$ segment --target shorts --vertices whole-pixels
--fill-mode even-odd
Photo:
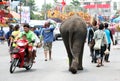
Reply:
[[[5,37],[0,36],[0,40],[2,41],[5,40]]]
[[[44,43],[44,46],[43,44],[44,51],[49,51],[47,50],[51,51],[52,47],[52,42],[48,42],[50,43]]]

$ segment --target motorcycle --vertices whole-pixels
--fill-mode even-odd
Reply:
[[[27,47],[28,49],[28,44],[29,44],[27,40],[24,40],[20,39],[18,40],[17,40],[15,44],[16,44],[15,48],[11,51],[12,53],[12,61],[10,67],[10,73],[13,73],[15,71],[16,67],[23,68],[27,69],[25,70],[30,70],[33,65],[32,59],[31,57],[29,63],[28,60],[28,51]],[[32,49],[32,46],[31,47]]]

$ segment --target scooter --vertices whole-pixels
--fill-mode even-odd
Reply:
[[[11,51],[12,53],[12,61],[10,67],[10,73],[13,73],[15,71],[16,67],[21,68],[25,68],[26,70],[30,70],[33,65],[32,58],[31,58],[29,62],[27,62],[28,60],[28,50],[27,50],[29,42],[26,40],[25,40],[20,39],[16,41],[16,47]],[[32,46],[31,47],[32,49]]]

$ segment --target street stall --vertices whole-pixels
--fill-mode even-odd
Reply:
[[[1,2],[0,3],[0,26],[5,27],[6,27],[11,23],[17,23],[20,18],[20,15],[17,13],[13,11],[11,11],[7,1],[3,1]]]

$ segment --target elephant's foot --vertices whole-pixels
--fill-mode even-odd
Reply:
[[[70,71],[74,74],[78,73],[76,72],[78,71],[74,68],[70,68],[69,71]]]
[[[74,60],[71,65],[70,70],[73,74],[77,73],[78,62],[77,62]]]
[[[78,70],[83,70],[83,67],[78,67]]]

